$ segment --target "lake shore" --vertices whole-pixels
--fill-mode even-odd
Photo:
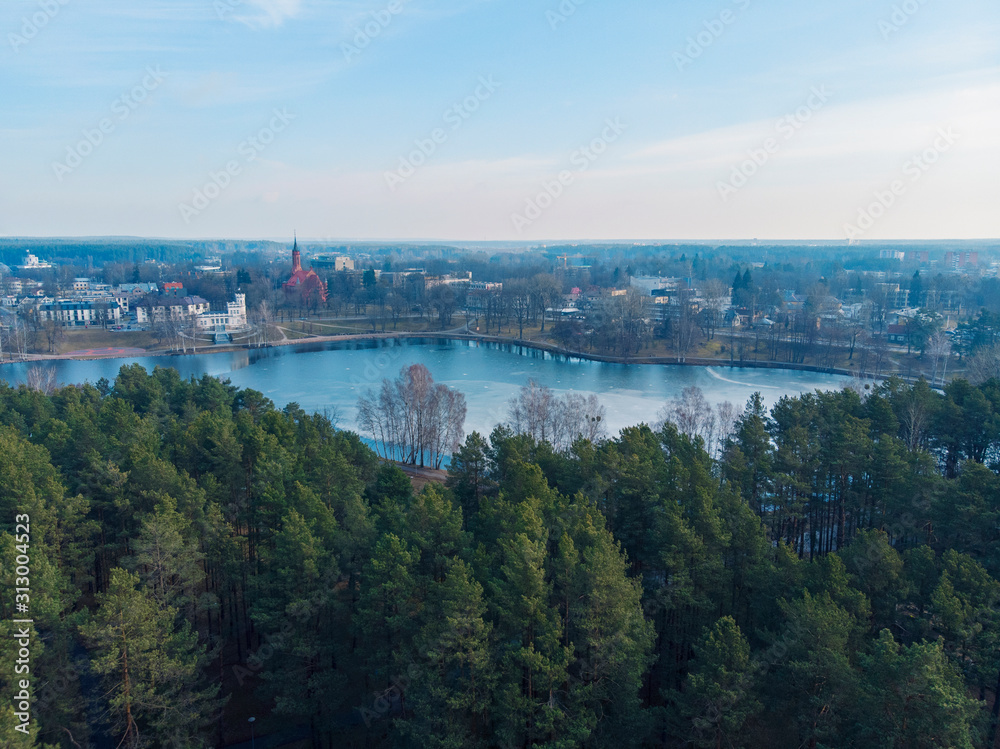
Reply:
[[[141,353],[123,353],[52,354],[30,355],[28,359],[6,360],[0,364],[20,364],[53,361],[83,361],[103,359],[160,357],[166,358],[271,348],[329,343],[389,340],[413,340],[428,339],[464,341],[503,346],[528,348],[567,358],[606,363],[696,367],[721,367],[788,370],[847,376],[858,376],[854,370],[815,365],[773,361],[667,356],[636,356],[627,358],[572,350],[542,342],[504,337],[443,331],[439,333],[429,332],[373,332],[279,340],[262,345],[218,345],[186,350],[148,350]],[[900,373],[890,372],[870,379],[884,379],[894,376],[915,380]]]

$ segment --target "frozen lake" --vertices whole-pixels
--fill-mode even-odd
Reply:
[[[566,357],[519,346],[427,338],[311,344],[257,350],[170,357],[143,357],[42,363],[56,369],[60,384],[94,382],[103,377],[113,380],[122,365],[137,362],[150,371],[157,366],[177,368],[182,377],[209,375],[226,378],[239,387],[259,390],[281,407],[293,401],[309,412],[335,408],[341,413],[340,427],[354,429],[357,397],[386,377],[394,378],[402,367],[419,362],[428,367],[435,380],[464,392],[468,406],[466,433],[477,430],[485,434],[506,417],[506,403],[530,378],[558,392],[595,393],[607,409],[607,426],[612,435],[623,427],[654,420],[658,409],[688,386],[697,385],[712,404],[728,400],[742,408],[752,393],[758,390],[769,406],[785,395],[840,388],[850,383],[850,377],[792,370],[604,363]],[[0,364],[0,378],[14,384],[23,382],[29,364]]]

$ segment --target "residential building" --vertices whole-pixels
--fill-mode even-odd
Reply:
[[[441,276],[424,276],[425,289],[429,289],[441,285],[450,285],[471,284],[472,272],[465,272],[467,273],[455,275],[453,274]]]
[[[891,343],[902,344],[906,344],[909,334],[907,325],[903,324],[891,324],[886,327],[886,334],[887,340]]]
[[[646,276],[632,276],[630,280],[630,285],[650,296],[669,296],[681,288],[691,288],[692,284],[692,278],[682,278],[670,277],[670,278]]]
[[[128,283],[119,285],[112,288],[112,293],[117,296],[139,297],[158,292],[156,283]]]
[[[979,263],[979,259],[978,252],[960,251],[962,252],[950,251],[945,254],[944,269],[955,271],[966,268],[978,267]]]
[[[136,307],[136,319],[139,324],[149,324],[151,314],[153,322],[160,322],[167,319],[174,321],[180,321],[210,312],[210,303],[200,296],[187,296],[176,300],[170,300],[162,298],[157,300],[150,306],[145,305]]]
[[[899,283],[879,283],[874,285],[876,294],[880,295],[884,294],[886,307],[890,309],[901,309],[907,306],[908,297],[909,293],[907,289],[901,289]]]
[[[348,256],[343,255],[323,254],[317,254],[312,259],[312,266],[315,268],[321,268],[332,269],[337,272],[344,271],[351,271],[355,270],[355,266],[354,259]]]
[[[38,308],[39,317],[42,321],[51,320],[65,326],[84,326],[101,324],[105,322],[115,324],[121,319],[121,307],[115,302],[101,302],[77,300],[59,300],[40,304]]]

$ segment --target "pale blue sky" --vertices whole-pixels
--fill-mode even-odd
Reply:
[[[0,235],[136,235],[170,237],[286,237],[294,229],[308,238],[579,239],[843,238],[850,224],[866,239],[1000,237],[997,170],[1000,160],[1000,5],[994,0],[861,0],[574,1],[427,0],[352,2],[303,0],[6,0],[0,9]],[[419,139],[435,148],[412,173],[403,165]],[[347,48],[364,28],[377,32],[363,49]],[[898,184],[889,208],[869,207]],[[596,140],[600,154],[582,155],[577,149]],[[536,199],[547,183],[559,197]],[[467,99],[476,111],[450,112]],[[264,129],[265,144],[246,140]],[[933,164],[911,160],[926,151]]]

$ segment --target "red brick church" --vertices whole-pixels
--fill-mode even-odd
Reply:
[[[312,269],[306,271],[302,269],[301,260],[301,254],[297,246],[297,237],[294,242],[292,253],[292,274],[287,281],[282,285],[287,295],[299,294],[303,302],[307,302],[315,295],[321,303],[325,303],[328,295],[327,286]]]

